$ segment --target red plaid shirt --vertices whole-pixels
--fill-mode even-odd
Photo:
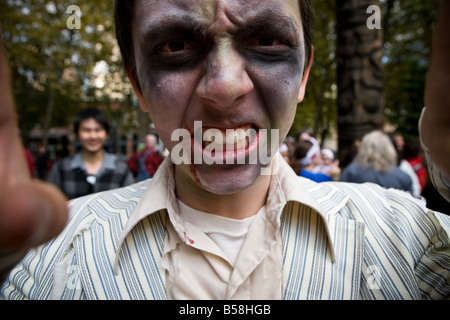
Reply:
[[[156,150],[152,150],[148,155],[144,162],[146,168],[150,176],[153,176],[159,167],[163,160],[163,158],[160,153]],[[147,146],[144,150],[134,153],[127,161],[128,165],[135,176],[139,173],[139,158],[137,157],[142,157],[149,148]]]

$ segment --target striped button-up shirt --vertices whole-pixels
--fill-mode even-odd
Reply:
[[[266,208],[280,213],[274,225],[279,233],[281,244],[281,274],[273,276],[281,278],[281,299],[441,299],[450,297],[450,220],[447,216],[427,210],[422,202],[401,191],[383,189],[373,184],[317,183],[296,176],[287,164],[281,161],[278,170],[273,176]],[[162,265],[170,214],[177,201],[174,192],[173,164],[167,158],[152,180],[115,190],[89,196],[71,202],[71,219],[63,233],[52,241],[29,252],[22,262],[11,272],[1,291],[2,299],[167,299],[166,274]]]

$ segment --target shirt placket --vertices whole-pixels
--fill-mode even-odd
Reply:
[[[269,254],[275,254],[280,256],[273,261],[282,261],[281,250],[277,250],[276,245],[281,243],[277,231],[277,227],[270,222],[267,218],[268,211],[253,221],[246,238],[244,242],[235,267],[230,278],[226,299],[242,298],[247,299],[253,299],[255,287],[247,286],[249,280],[253,275],[254,270],[259,267],[262,263],[266,263],[266,267],[265,276],[271,278],[275,277],[281,279],[281,273],[274,263],[265,261]],[[281,280],[278,286],[269,288],[272,296],[274,290],[278,290],[281,286]],[[278,292],[273,295],[278,297]],[[282,295],[280,290],[279,295]],[[258,286],[262,288],[265,286]],[[247,290],[249,292],[243,292]]]

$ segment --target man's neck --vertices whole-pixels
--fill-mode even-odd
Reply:
[[[104,151],[105,150],[101,149],[100,150],[93,152],[91,152],[86,150],[82,150],[82,153],[83,161],[87,170],[89,174],[91,174],[95,175],[100,169],[101,168],[104,156]]]
[[[183,177],[175,172],[176,186],[176,192],[178,199],[190,207],[197,210],[233,219],[244,219],[254,215],[265,205],[270,185],[271,175],[261,175],[246,189],[236,193],[219,195],[211,193],[199,187],[186,187],[185,181],[183,181]]]

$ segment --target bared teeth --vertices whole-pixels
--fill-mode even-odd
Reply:
[[[248,132],[242,128],[221,130],[216,128],[211,128],[204,131],[203,136],[203,147],[211,146],[210,148],[216,149],[221,148],[223,151],[228,150],[228,151],[244,149],[248,146]]]

